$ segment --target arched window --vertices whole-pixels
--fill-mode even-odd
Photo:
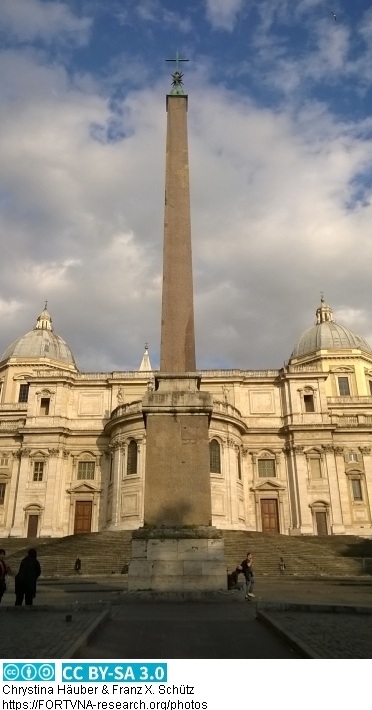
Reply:
[[[210,473],[221,473],[221,465],[220,448],[220,444],[216,439],[212,439],[209,445],[210,457]]]
[[[137,474],[137,442],[132,439],[128,445],[127,454],[127,475]]]

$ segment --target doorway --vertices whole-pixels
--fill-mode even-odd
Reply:
[[[324,536],[328,535],[327,516],[326,512],[322,511],[318,511],[320,512],[315,512],[316,528],[318,537],[319,536]]]
[[[27,534],[27,538],[35,538],[37,537],[39,516],[34,514],[32,514],[28,516]]]
[[[279,528],[278,503],[277,499],[261,499],[261,512],[262,528],[262,532],[279,533]]]
[[[91,532],[92,510],[92,501],[76,501],[75,506],[74,534],[78,534]]]

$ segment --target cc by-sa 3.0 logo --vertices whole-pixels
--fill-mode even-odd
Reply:
[[[3,681],[11,682],[18,681],[22,682],[41,681],[55,681],[55,663],[3,663]]]

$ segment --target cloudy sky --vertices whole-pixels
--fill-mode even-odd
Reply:
[[[198,368],[279,368],[288,357],[300,333],[313,324],[322,289],[338,320],[372,342],[372,161],[372,9],[369,0],[23,0],[0,0],[0,255],[0,351],[33,327],[46,298],[56,332],[68,342],[82,371],[137,369],[147,340],[154,368],[159,362],[166,114],[164,97],[169,90],[171,65],[164,62],[178,51],[191,61],[183,65],[185,89],[189,95],[189,134],[197,352]]]

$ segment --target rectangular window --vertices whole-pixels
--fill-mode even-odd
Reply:
[[[310,466],[310,471],[311,479],[321,479],[321,462],[319,458],[312,458],[309,460]]]
[[[50,398],[41,398],[40,405],[40,415],[44,416],[49,414],[50,400]]]
[[[77,476],[79,480],[93,480],[95,473],[95,462],[89,461],[80,461],[78,464],[78,476]]]
[[[348,377],[337,377],[338,381],[339,393],[340,396],[350,396],[350,392],[349,379]]]
[[[276,477],[275,466],[275,459],[258,459],[258,473],[259,477]]]
[[[18,402],[20,403],[24,403],[28,402],[29,386],[29,384],[21,384],[20,386]]]
[[[242,476],[241,457],[241,453],[239,450],[237,456],[238,475],[238,480],[242,480]]]
[[[0,505],[2,506],[4,505],[6,488],[6,484],[4,483],[0,483]]]
[[[128,443],[127,454],[127,475],[137,474],[137,457],[138,449],[136,441],[132,440]]]
[[[369,390],[371,396],[372,394],[372,380],[369,380]]]
[[[44,462],[40,461],[35,461],[34,463],[33,476],[33,481],[37,482],[41,482],[43,480],[44,466]]]
[[[347,461],[350,463],[354,462],[358,462],[359,460],[358,454],[354,452],[349,452],[347,455]]]
[[[314,402],[314,396],[311,394],[305,394],[304,396],[304,400],[305,412],[313,412],[315,411]]]
[[[9,462],[9,458],[5,456],[0,456],[0,468],[8,468]]]
[[[361,480],[359,479],[351,479],[352,490],[353,500],[356,501],[363,501]]]

